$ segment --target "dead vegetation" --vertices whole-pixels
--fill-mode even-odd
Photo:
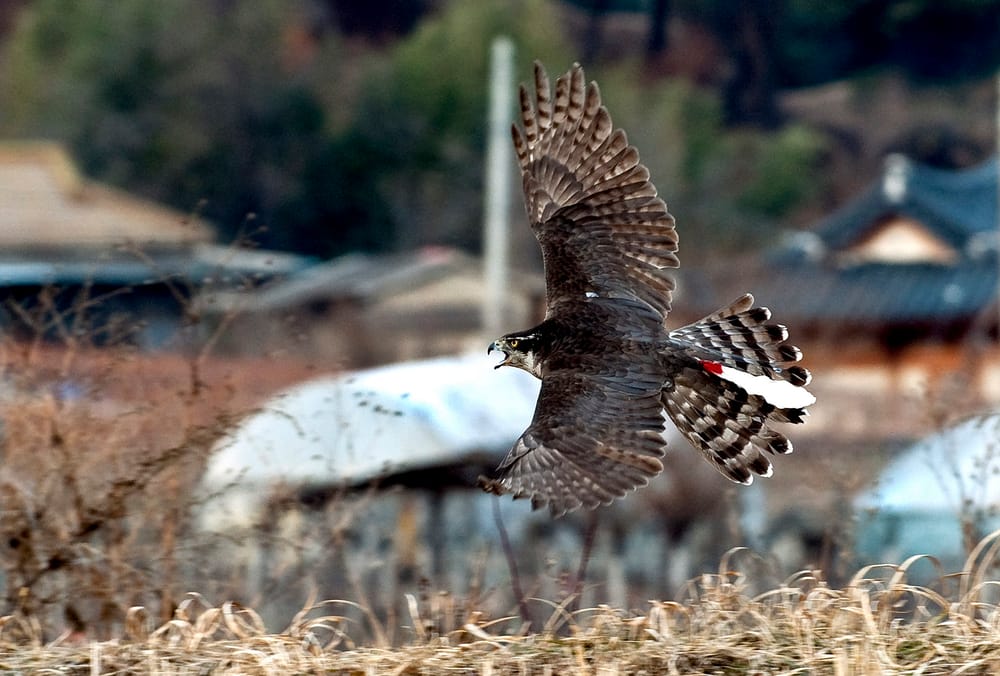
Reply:
[[[220,592],[226,581],[208,574],[190,531],[193,486],[212,444],[227,424],[279,388],[312,374],[307,365],[261,359],[224,360],[201,348],[151,357],[125,345],[97,349],[76,329],[60,333],[60,341],[0,341],[0,582],[0,670],[24,673],[200,673],[489,674],[994,673],[1000,670],[1000,587],[994,578],[1000,531],[981,541],[960,573],[938,576],[934,586],[913,585],[911,574],[918,569],[923,580],[936,563],[925,557],[859,569],[844,585],[831,585],[825,572],[805,570],[773,586],[758,556],[736,549],[723,558],[717,572],[692,579],[672,601],[655,600],[635,610],[600,605],[580,610],[577,596],[525,600],[529,614],[512,605],[499,613],[489,591],[438,592],[425,582],[392,586],[381,578],[374,583],[394,592],[402,612],[383,608],[368,595],[345,556],[342,527],[323,551],[347,573],[346,600],[311,601],[278,634],[267,630],[260,614]],[[600,599],[604,589],[586,589],[586,599]],[[292,571],[304,581],[317,571]]]
[[[128,339],[132,331],[121,331],[111,338],[106,328],[126,323],[128,319],[100,313],[101,303],[86,289],[72,292],[47,289],[34,298],[3,303],[5,335],[0,342],[0,592],[0,613],[15,609],[45,632],[65,632],[93,637],[109,636],[122,625],[127,607],[143,604],[161,622],[169,619],[183,594],[184,537],[192,504],[191,491],[212,444],[232,420],[250,411],[264,396],[310,372],[305,366],[285,360],[277,368],[266,359],[225,360],[210,354],[215,335],[188,321],[181,325],[183,349],[153,356],[138,349]]]
[[[19,610],[0,618],[0,669],[22,672],[95,673],[200,673],[489,674],[620,674],[643,673],[705,674],[782,673],[885,674],[995,673],[1000,666],[1000,593],[989,575],[1000,549],[1000,531],[981,541],[962,572],[940,580],[941,589],[908,584],[908,570],[922,562],[917,557],[902,564],[866,566],[842,590],[829,587],[817,572],[803,571],[774,588],[751,594],[751,580],[739,571],[747,552],[735,550],[723,559],[719,571],[691,581],[682,601],[653,601],[640,613],[601,606],[570,612],[565,604],[530,601],[548,607],[549,620],[541,627],[524,626],[515,616],[489,618],[472,609],[459,623],[449,626],[454,601],[445,594],[407,599],[410,611],[409,640],[392,647],[383,638],[361,646],[352,637],[359,628],[343,611],[358,608],[352,601],[329,600],[305,608],[280,634],[267,634],[256,612],[229,602],[216,607],[197,594],[188,594],[169,621],[157,624],[143,605],[128,608],[122,633],[106,641],[84,642],[69,634],[44,643],[36,619]]]

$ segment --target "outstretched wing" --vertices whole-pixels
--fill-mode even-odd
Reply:
[[[668,270],[677,267],[677,238],[673,219],[649,178],[648,170],[641,164],[636,149],[629,145],[624,131],[615,129],[595,83],[586,84],[583,69],[577,64],[557,80],[553,99],[545,69],[536,61],[534,105],[525,85],[519,90],[523,131],[513,126],[513,140],[521,169],[528,218],[542,249],[545,270],[549,317],[556,313],[563,302],[591,295],[640,299],[664,316],[669,312],[674,282]]]
[[[637,372],[639,368],[623,357],[618,363],[612,363],[598,376],[579,369],[558,370],[547,374],[542,384],[533,420],[498,468],[498,478],[488,489],[531,499],[534,507],[548,506],[555,517],[580,507],[593,508],[623,496],[627,491],[644,485],[662,469],[664,419],[662,413],[659,378]]]

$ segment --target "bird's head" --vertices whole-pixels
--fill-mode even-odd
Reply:
[[[504,360],[497,364],[495,368],[503,366],[512,366],[523,369],[541,379],[541,367],[537,358],[538,336],[534,333],[527,334],[509,334],[495,340],[488,348],[488,354],[496,350],[504,354]]]

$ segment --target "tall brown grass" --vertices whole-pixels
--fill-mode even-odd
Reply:
[[[211,355],[215,331],[203,331],[188,321],[179,325],[198,340],[184,339],[183,348],[172,353],[145,354],[130,342],[131,330],[108,334],[108,325],[126,325],[127,319],[106,318],[94,325],[100,301],[83,288],[69,305],[52,300],[64,292],[47,290],[28,302],[8,301],[3,309],[23,330],[6,332],[0,342],[0,550],[1,612],[21,613],[45,632],[109,637],[123,625],[127,608],[141,604],[161,620],[170,619],[183,594],[180,584],[187,548],[184,540],[192,504],[191,491],[213,442],[231,422],[277,388],[303,378],[309,367],[286,360],[277,365],[265,358],[228,360]]]
[[[908,584],[908,570],[921,563],[918,556],[900,565],[866,565],[841,590],[828,586],[817,571],[801,571],[774,588],[751,594],[749,578],[740,570],[746,552],[735,550],[723,558],[718,571],[692,580],[680,601],[650,601],[645,611],[631,612],[602,606],[570,612],[567,605],[535,599],[529,602],[548,607],[548,621],[541,627],[526,626],[514,616],[489,618],[472,608],[454,625],[447,597],[409,598],[409,639],[394,648],[380,642],[360,644],[351,638],[359,628],[342,612],[358,605],[346,600],[327,600],[302,609],[281,633],[268,634],[256,613],[233,603],[213,604],[196,594],[188,594],[168,622],[155,623],[144,606],[129,607],[121,633],[105,641],[84,643],[67,636],[44,642],[36,620],[21,610],[0,618],[0,666],[25,672],[47,669],[96,673],[261,673],[322,672],[352,674],[620,674],[643,673],[698,674],[894,674],[995,673],[1000,666],[1000,609],[997,582],[990,577],[1000,550],[1000,531],[981,541],[961,572],[940,580],[940,589]]]
[[[652,600],[638,610],[601,606],[577,609],[577,596],[525,599],[532,612],[497,612],[479,592],[439,590],[415,580],[410,586],[395,586],[399,610],[380,607],[345,561],[347,523],[330,530],[322,544],[346,572],[345,598],[310,602],[279,632],[268,632],[260,614],[225,595],[225,581],[208,576],[190,525],[195,484],[212,445],[229,424],[279,388],[313,373],[310,365],[259,359],[225,359],[212,355],[215,332],[173,354],[148,355],[124,343],[96,348],[85,328],[65,321],[53,340],[0,340],[0,454],[0,554],[4,583],[0,611],[0,669],[23,672],[278,673],[323,671],[364,674],[852,673],[994,673],[1000,669],[1000,585],[992,578],[1000,545],[1000,532],[982,539],[958,574],[939,573],[933,586],[910,584],[911,572],[936,565],[929,557],[862,567],[844,585],[832,586],[825,571],[806,570],[763,589],[758,558],[745,550],[732,550],[714,572],[692,579],[674,600]]]

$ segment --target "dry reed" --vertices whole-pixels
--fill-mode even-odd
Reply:
[[[256,612],[233,603],[215,606],[196,594],[189,594],[168,622],[155,626],[144,606],[130,608],[121,637],[101,642],[77,642],[69,633],[45,644],[32,617],[15,613],[0,618],[0,669],[26,673],[202,673],[483,674],[809,674],[996,673],[1000,666],[1000,583],[989,577],[1000,550],[1000,530],[981,541],[960,573],[939,578],[940,588],[910,585],[906,575],[923,557],[914,557],[899,565],[866,565],[841,589],[831,588],[815,570],[798,573],[773,589],[751,595],[751,581],[738,569],[736,551],[724,557],[718,572],[691,580],[681,601],[651,601],[643,612],[629,612],[604,606],[569,612],[568,605],[529,601],[551,607],[549,621],[535,632],[513,616],[491,619],[472,609],[462,625],[437,633],[439,607],[433,599],[409,598],[411,628],[409,640],[398,647],[359,645],[350,636],[356,627],[343,611],[358,604],[334,599],[305,607],[280,634],[267,634]]]

